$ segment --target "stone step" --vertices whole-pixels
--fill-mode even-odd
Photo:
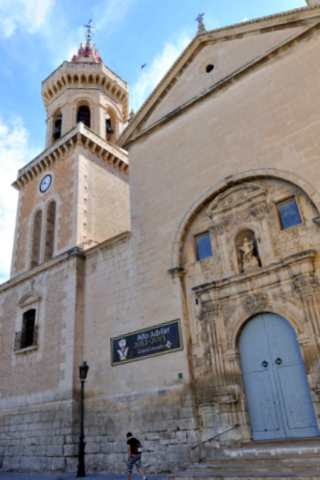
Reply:
[[[296,474],[291,474],[273,473],[271,474],[267,473],[262,476],[259,474],[252,474],[248,476],[248,474],[244,474],[241,472],[235,472],[237,473],[225,474],[221,474],[215,475],[211,473],[207,475],[201,475],[193,476],[195,475],[174,476],[169,477],[173,480],[219,480],[240,480],[265,480],[266,478],[280,480],[286,480],[290,479],[301,480],[319,480],[319,474],[315,474],[311,472],[308,472]]]
[[[314,465],[318,466],[320,464],[320,460],[319,456],[315,455],[311,456],[307,456],[296,457],[286,458],[277,458],[277,459],[269,457],[255,459],[247,458],[239,457],[241,458],[229,458],[209,459],[206,463],[211,466],[217,466],[236,465],[243,466],[248,465],[252,466],[254,464],[258,466],[264,465],[268,467],[272,467],[274,465],[281,465],[285,466],[302,464],[300,465]]]
[[[275,478],[279,480],[291,478],[302,480],[309,479],[320,480],[320,439],[297,440],[282,442],[269,442],[249,443],[235,447],[226,447],[218,449],[211,448],[207,445],[201,449],[202,462],[194,464],[184,471],[178,472],[170,479],[177,480],[202,480],[229,479],[227,480],[240,479],[254,480]]]
[[[275,478],[279,480],[293,478],[301,480],[320,480],[320,470],[311,468],[287,470],[279,469],[274,469],[271,471],[268,469],[258,469],[250,467],[252,469],[235,468],[231,469],[221,468],[218,469],[188,470],[182,472],[178,472],[173,475],[169,475],[171,480],[199,480],[232,479],[245,479],[249,480],[254,479],[268,479]]]
[[[213,459],[220,458],[249,458],[253,459],[260,458],[288,458],[288,457],[320,455],[320,440],[307,441],[303,441],[295,441],[276,443],[258,443],[244,445],[237,448],[229,448],[215,449],[208,446],[202,449],[202,457]]]
[[[256,459],[240,457],[232,458],[221,458],[209,461],[205,463],[196,463],[184,471],[178,472],[169,477],[173,480],[197,480],[234,479],[261,479],[272,478],[283,479],[294,478],[302,480],[307,479],[315,479],[320,480],[320,456],[314,455],[286,458],[271,458],[271,457]]]

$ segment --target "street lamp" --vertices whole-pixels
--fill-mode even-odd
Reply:
[[[84,386],[88,373],[89,367],[86,361],[83,361],[79,368],[79,373],[81,384],[80,407],[80,424],[79,447],[78,464],[77,473],[77,477],[86,477],[85,468],[85,452],[84,429]]]

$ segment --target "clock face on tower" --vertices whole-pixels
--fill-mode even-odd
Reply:
[[[52,175],[48,174],[41,179],[39,186],[39,189],[41,193],[45,193],[50,187],[52,183]]]

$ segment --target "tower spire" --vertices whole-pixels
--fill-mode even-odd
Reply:
[[[102,60],[94,44],[92,43],[93,31],[94,28],[92,19],[90,19],[87,24],[83,25],[86,30],[85,35],[85,43],[84,45],[81,43],[79,48],[77,54],[72,57],[72,63],[102,63]]]

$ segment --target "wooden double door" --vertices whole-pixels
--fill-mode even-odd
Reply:
[[[310,393],[310,390],[300,349],[295,332],[287,320],[280,316],[270,313],[254,316],[244,327],[240,337],[240,357],[253,439],[259,440],[297,438],[319,436],[319,431]]]

